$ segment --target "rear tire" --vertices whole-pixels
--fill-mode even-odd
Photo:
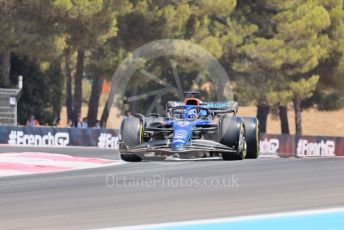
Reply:
[[[122,120],[120,131],[122,144],[124,147],[124,149],[136,146],[142,144],[143,140],[143,123],[139,118],[135,117],[127,117]],[[142,158],[132,153],[121,153],[121,159],[125,161],[132,162],[138,162],[142,160]]]
[[[247,151],[246,158],[250,159],[254,159],[258,158],[260,150],[260,146],[259,129],[259,123],[257,118],[255,117],[244,117],[242,118],[244,121],[245,125],[246,135]]]
[[[233,116],[235,117],[225,117],[221,120],[220,125],[220,143],[227,146],[238,150],[237,151],[236,153],[222,153],[223,160],[241,160],[245,158],[246,154],[245,128],[243,120],[239,117]]]

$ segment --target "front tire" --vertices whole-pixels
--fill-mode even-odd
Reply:
[[[128,117],[124,118],[121,124],[120,132],[121,136],[121,140],[123,148],[125,149],[136,146],[142,144],[143,140],[143,123],[139,118],[135,117]],[[132,153],[121,153],[121,159],[125,161],[132,162],[137,162],[142,160],[142,158]]]
[[[142,161],[142,158],[136,155],[137,154],[127,153],[123,153],[121,154],[120,155],[120,156],[123,161],[130,162],[138,162]]]
[[[133,117],[127,117],[125,118],[124,118],[121,124],[120,132],[121,136],[121,142],[127,147],[133,147],[138,145],[142,143],[143,137],[143,126],[142,122],[139,118]]]
[[[220,143],[227,146],[238,150],[237,151],[236,153],[222,153],[223,160],[241,160],[245,158],[246,154],[245,128],[243,120],[239,117],[233,116],[235,117],[225,117],[221,120],[220,127]]]

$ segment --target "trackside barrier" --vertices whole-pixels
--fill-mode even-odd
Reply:
[[[344,137],[317,136],[308,136],[286,135],[261,134],[260,141],[260,148],[262,156],[269,156],[292,157],[321,157],[340,156],[344,156]]]
[[[91,128],[87,129],[69,128],[41,127],[0,126],[0,144],[5,144],[17,146],[35,146],[56,147],[79,146],[90,146],[104,148],[118,149],[119,135],[119,131],[116,129],[97,129]],[[277,135],[273,134],[261,134],[260,141],[260,148],[261,156],[270,157],[309,157],[344,156],[344,137],[314,136]]]
[[[118,149],[118,141],[119,139],[118,130],[112,129],[95,129],[91,128],[87,129],[71,128],[38,127],[26,127],[4,126],[0,126],[0,144],[5,144],[19,146],[36,146],[55,147],[78,146],[92,146],[102,148],[107,148]]]

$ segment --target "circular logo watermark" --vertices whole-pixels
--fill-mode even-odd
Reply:
[[[151,42],[140,47],[131,53],[119,66],[113,75],[110,88],[109,99],[107,103],[108,112],[116,104],[116,100],[121,100],[126,92],[131,91],[130,97],[127,97],[126,102],[130,103],[134,102],[137,104],[144,102],[145,104],[150,103],[150,105],[145,106],[145,111],[138,111],[144,115],[148,115],[154,111],[160,114],[165,113],[164,109],[166,106],[161,103],[165,100],[160,100],[164,97],[171,97],[171,94],[180,101],[184,101],[184,91],[190,91],[183,84],[186,77],[178,71],[178,61],[183,60],[183,65],[187,61],[198,67],[198,69],[203,69],[197,74],[195,74],[193,82],[198,82],[205,77],[202,73],[207,73],[207,80],[212,86],[211,90],[213,101],[223,101],[232,99],[232,93],[230,89],[230,83],[228,75],[223,67],[217,59],[203,48],[189,41],[173,39],[166,39]],[[148,85],[146,92],[135,93],[130,87],[130,81],[136,73],[140,73],[141,77],[145,78],[145,85],[151,83],[160,86],[151,90]],[[161,68],[167,68],[171,69],[171,75],[168,81],[165,77],[150,71],[146,64],[153,60],[164,59],[166,65]],[[166,66],[167,62],[169,66]]]

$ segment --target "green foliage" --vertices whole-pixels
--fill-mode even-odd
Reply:
[[[336,110],[344,107],[344,96],[342,92],[334,90],[330,90],[326,91],[323,90],[319,91],[321,90],[317,91],[316,91],[311,99],[311,103],[316,103],[319,110]]]
[[[66,33],[66,43],[76,49],[81,48],[85,50],[89,49],[100,43],[101,44],[107,41],[111,36],[115,36],[117,32],[117,22],[116,17],[119,12],[115,10],[123,10],[128,7],[125,3],[127,1],[117,1],[115,2],[103,0],[92,1],[77,0],[73,1],[59,1],[55,2],[55,7],[60,10],[60,21],[63,26],[64,33]]]
[[[76,67],[76,53],[79,49],[85,52],[84,82],[95,76],[101,78],[110,80],[114,71],[124,58],[137,48],[151,41],[168,38],[173,39],[184,39],[200,45],[221,61],[231,77],[232,84],[235,89],[235,98],[242,104],[250,104],[276,106],[280,105],[287,106],[296,96],[306,102],[302,105],[312,106],[316,105],[319,109],[330,109],[339,108],[344,105],[344,95],[342,91],[344,84],[344,8],[343,0],[247,0],[243,1],[229,0],[191,0],[118,0],[114,1],[104,0],[24,0],[0,0],[0,54],[5,51],[10,51],[15,58],[12,64],[12,78],[20,73],[24,75],[24,93],[31,98],[21,99],[21,122],[29,113],[37,112],[39,116],[49,117],[58,112],[64,100],[62,93],[67,70],[62,66],[63,56],[69,51],[71,55],[69,74],[74,76]],[[204,72],[201,80],[195,85],[195,81],[201,69],[186,60],[176,58],[179,76],[184,76],[183,84],[184,88],[201,87],[212,89],[211,77]],[[143,60],[142,65],[148,71],[172,84],[174,80],[170,62],[168,58],[164,60],[155,60],[147,63]],[[142,73],[135,73],[134,80],[130,82],[125,96],[130,96],[134,89],[140,93],[157,89],[161,86],[142,77]],[[83,84],[83,102],[87,103],[91,88],[90,84]],[[207,96],[212,97],[213,92],[204,90]],[[149,102],[135,106],[146,108]],[[0,76],[0,84],[5,80],[4,76]],[[55,101],[46,96],[49,92]],[[40,89],[42,94],[35,92]],[[172,99],[172,96],[162,100]]]
[[[290,89],[294,96],[295,96],[301,99],[302,100],[311,97],[316,87],[320,77],[318,76],[320,75],[314,75],[308,79],[305,79],[303,78],[298,81],[293,81],[289,83],[289,85]]]
[[[320,62],[329,57],[331,43],[328,35],[324,33],[329,28],[331,23],[329,12],[320,4],[315,1],[284,1],[284,4],[276,1],[264,1],[258,5],[253,5],[252,10],[256,7],[265,9],[261,13],[262,17],[262,21],[252,20],[258,24],[265,23],[269,17],[271,26],[269,30],[266,25],[259,27],[264,31],[268,30],[268,36],[264,33],[258,32],[259,36],[252,36],[252,38],[237,50],[240,56],[233,64],[232,67],[235,71],[243,73],[262,80],[261,75],[266,76],[274,82],[270,87],[262,87],[262,84],[270,84],[267,81],[257,85],[259,93],[262,95],[257,103],[264,101],[269,104],[286,104],[293,96],[300,96],[305,99],[309,92],[313,90],[303,88],[308,75],[318,67]],[[287,83],[291,81],[291,85]]]
[[[60,115],[62,94],[61,88],[64,82],[61,70],[58,65],[51,65],[46,71],[42,71],[37,61],[24,57],[18,57],[14,56],[12,59],[13,67],[11,73],[11,78],[13,83],[16,84],[17,77],[20,75],[24,75],[23,82],[24,86],[18,102],[18,120],[19,124],[25,124],[30,115],[35,115],[41,124],[47,124],[52,125],[55,118]]]
[[[35,58],[54,59],[64,50],[64,40],[58,36],[60,32],[61,28],[60,24],[58,23],[59,13],[54,7],[54,1],[34,0],[21,1],[19,0],[0,0],[0,11],[1,15],[0,22],[0,29],[1,33],[0,42],[0,49],[8,49],[18,54],[23,55],[34,56]]]

